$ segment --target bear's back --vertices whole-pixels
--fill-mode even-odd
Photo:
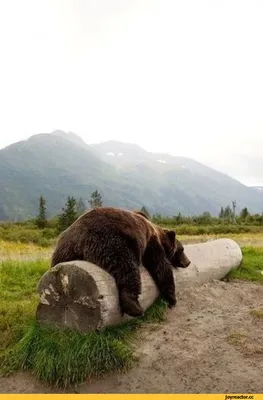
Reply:
[[[133,236],[136,235],[136,237],[142,236],[148,240],[148,238],[155,230],[154,225],[143,216],[132,211],[111,207],[100,207],[88,211],[80,216],[70,227],[72,231],[76,231],[80,234],[86,234],[94,232],[101,232],[110,230],[125,234],[129,236]]]
[[[53,254],[52,266],[59,262],[75,258],[81,259],[84,249],[87,249],[88,243],[99,243],[101,247],[106,246],[113,237],[126,241],[133,244],[132,246],[142,252],[144,251],[151,236],[157,232],[155,226],[147,219],[143,216],[131,211],[112,207],[102,207],[90,210],[81,215],[74,223],[63,232],[59,236],[55,250]]]

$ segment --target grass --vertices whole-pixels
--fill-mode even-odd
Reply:
[[[38,245],[31,243],[22,243],[3,240],[0,239],[0,260],[15,260],[32,259],[30,260],[37,259],[48,259],[50,256],[52,250],[51,246],[44,248]]]
[[[159,300],[150,307],[143,318],[136,318],[117,326],[107,328],[103,331],[85,334],[77,332],[57,330],[38,325],[35,320],[35,312],[38,301],[36,290],[37,282],[49,267],[49,262],[46,258],[46,248],[41,251],[39,246],[24,244],[15,244],[8,243],[5,248],[14,250],[19,260],[6,259],[0,263],[0,370],[2,374],[8,374],[18,370],[28,370],[41,381],[61,387],[82,382],[88,377],[95,376],[100,376],[113,371],[125,371],[131,367],[136,360],[134,353],[135,340],[146,323],[161,321],[165,319],[166,304]],[[243,260],[239,268],[228,275],[228,279],[239,279],[263,282],[263,248],[246,246],[242,248]],[[22,253],[29,257],[40,257],[43,253],[43,259],[25,260],[19,257]],[[255,317],[262,318],[263,310],[251,310]],[[236,342],[243,338],[231,337],[229,342]],[[179,239],[187,240],[187,236]]]
[[[179,235],[226,235],[233,234],[237,235],[242,234],[249,234],[247,233],[256,234],[263,233],[261,224],[257,226],[253,225],[252,226],[248,225],[232,224],[228,223],[222,224],[208,224],[204,225],[194,224],[193,225],[189,224],[170,224],[172,223],[165,224],[160,221],[160,225],[168,229],[172,229],[175,227],[178,234]]]
[[[28,243],[14,242],[7,240],[2,240],[0,237],[0,259],[3,260],[18,260],[49,259],[54,246],[55,242],[49,245],[44,247],[33,243]],[[189,243],[193,243],[204,242],[210,239],[224,238],[227,237],[234,240],[241,246],[263,247],[263,233],[245,233],[213,234],[206,234],[208,233],[191,235],[187,234],[182,234],[178,233],[178,238],[186,244]],[[171,229],[177,229],[176,227],[171,227]]]
[[[248,336],[242,332],[232,332],[227,338],[228,343],[236,348],[236,350],[240,351],[244,357],[249,357],[249,358],[253,357],[258,357],[262,358],[263,350],[263,348],[259,340],[248,335]]]
[[[259,319],[262,319],[263,317],[263,308],[259,309],[254,309],[250,311],[250,314],[255,317]]]
[[[10,350],[2,355],[2,359],[5,363],[4,373],[9,373],[19,369],[26,370],[30,370],[39,380],[49,384],[64,388],[70,385],[80,383],[90,377],[98,377],[113,371],[126,371],[132,366],[136,359],[133,353],[133,343],[139,328],[145,323],[163,320],[165,313],[166,305],[163,301],[159,300],[150,308],[144,317],[131,320],[121,325],[108,328],[103,331],[99,332],[82,333],[48,328],[34,323],[31,324],[23,338]]]
[[[227,338],[227,342],[232,345],[240,345],[244,344],[247,339],[247,336],[243,334],[238,332],[233,332],[235,333],[231,333]]]
[[[239,268],[230,272],[227,277],[229,279],[239,279],[253,281],[257,281],[263,283],[263,248],[243,247],[242,249],[243,259],[241,264]]]
[[[188,235],[182,234],[184,235],[182,235],[178,233],[178,238],[186,244],[189,243],[198,243],[213,239],[226,238],[226,237],[235,241],[243,248],[244,247],[263,247],[263,233],[238,233],[230,234],[232,233],[226,234],[210,234]]]
[[[37,229],[35,225],[31,223],[21,225],[13,223],[0,223],[0,239],[4,241],[8,241],[16,243],[33,243],[36,245],[43,247],[47,247],[53,244],[56,236],[57,236],[57,230],[53,227],[51,228]]]
[[[130,368],[135,360],[133,349],[133,344],[141,326],[148,322],[157,322],[165,319],[166,303],[160,300],[156,301],[147,311],[144,317],[133,319],[121,325],[108,328],[100,332],[91,332],[87,334],[48,328],[37,324],[34,317],[38,299],[36,288],[37,282],[48,268],[49,264],[47,260],[23,261],[6,260],[0,264],[0,285],[1,289],[0,312],[0,369],[2,374],[8,374],[17,370],[29,370],[40,380],[50,384],[65,387],[71,384],[79,383],[91,376],[99,376],[111,371],[125,371]]]
[[[0,291],[1,295],[0,302],[0,353],[13,345],[22,338],[27,329],[29,320],[33,319],[35,310],[38,300],[38,296],[36,292],[36,284],[43,274],[48,268],[49,262],[44,260],[28,261],[23,261],[5,260],[0,265]]]
[[[196,222],[180,224],[170,219],[158,219],[154,222],[166,228],[175,229],[180,236],[207,236],[244,235],[248,236],[249,234],[256,235],[263,235],[262,222],[258,221],[251,222],[252,225],[245,224],[240,221],[236,224],[231,224],[226,221],[222,221],[217,219],[205,222],[204,220],[201,225]],[[0,221],[0,240],[21,244],[29,244],[31,243],[41,247],[49,247],[54,246],[58,233],[56,220],[50,221],[45,229],[38,229],[33,221],[28,221],[17,223],[8,222],[4,223]]]

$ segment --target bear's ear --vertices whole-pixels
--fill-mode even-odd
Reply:
[[[171,241],[173,243],[174,243],[176,238],[176,234],[175,231],[170,230],[166,230],[165,228],[165,231],[167,235]]]

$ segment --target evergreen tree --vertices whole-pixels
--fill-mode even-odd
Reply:
[[[82,198],[80,198],[77,203],[76,207],[77,213],[78,216],[82,215],[86,210],[86,207],[84,201],[83,202]]]
[[[99,192],[97,190],[93,192],[90,197],[89,203],[91,207],[91,208],[95,208],[102,207],[103,203],[102,202],[102,198]]]
[[[211,216],[210,212],[205,211],[200,217],[199,215],[198,221],[199,219],[199,224],[207,224],[211,223],[212,216]]]
[[[40,196],[39,201],[39,211],[38,215],[36,219],[36,226],[40,229],[41,229],[45,228],[47,224],[46,209],[46,201],[44,197],[42,196]]]
[[[62,212],[59,216],[58,223],[58,227],[60,232],[64,230],[68,227],[76,220],[78,216],[77,213],[76,204],[76,199],[73,197],[68,197],[65,207],[62,208]]]
[[[144,213],[149,219],[151,217],[150,214],[145,206],[142,206],[140,210],[143,214]]]
[[[236,201],[232,201],[232,222],[235,223],[236,223]]]
[[[224,218],[229,221],[233,218],[233,212],[230,206],[229,205],[225,208],[224,213]]]
[[[250,215],[248,211],[247,207],[246,207],[242,209],[240,213],[240,218],[245,221],[248,217]]]
[[[181,224],[183,220],[182,216],[183,215],[179,212],[177,216],[174,216],[175,223],[180,224]]]
[[[224,217],[224,209],[222,206],[219,214],[219,218],[223,219]]]

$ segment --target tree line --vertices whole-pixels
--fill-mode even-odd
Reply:
[[[236,210],[236,201],[232,201],[232,204],[220,208],[218,216],[212,216],[210,212],[205,212],[200,215],[192,216],[184,216],[180,213],[172,217],[166,217],[159,214],[155,214],[151,215],[146,206],[142,206],[140,210],[148,216],[155,223],[163,225],[216,225],[220,224],[245,225],[263,225],[263,214],[251,214],[246,206],[237,215]],[[65,204],[57,218],[57,230],[61,232],[71,225],[79,216],[85,212],[87,208],[85,203],[81,197],[78,201],[74,197],[69,196]],[[40,195],[39,202],[38,214],[35,221],[37,227],[44,230],[48,223],[46,201],[44,197]],[[102,196],[96,189],[91,195],[88,201],[90,208],[95,208],[103,206]]]
[[[57,224],[58,231],[61,232],[71,225],[76,219],[86,211],[86,205],[81,197],[78,201],[73,197],[69,195],[65,204],[57,218],[58,221]],[[47,226],[48,222],[47,213],[46,200],[44,196],[40,196],[39,201],[38,214],[35,221],[36,225],[39,229],[43,229]],[[91,208],[101,207],[103,205],[102,200],[102,196],[96,189],[91,195],[88,202]]]
[[[158,223],[170,225],[245,225],[258,226],[263,225],[263,213],[259,214],[259,213],[254,214],[249,212],[248,208],[244,207],[238,214],[235,209],[236,205],[234,202],[234,208],[228,205],[225,207],[221,207],[218,216],[212,216],[210,212],[205,212],[199,215],[189,216],[184,216],[180,213],[174,216],[169,218],[161,216],[160,214],[154,215],[152,219],[158,224]]]

